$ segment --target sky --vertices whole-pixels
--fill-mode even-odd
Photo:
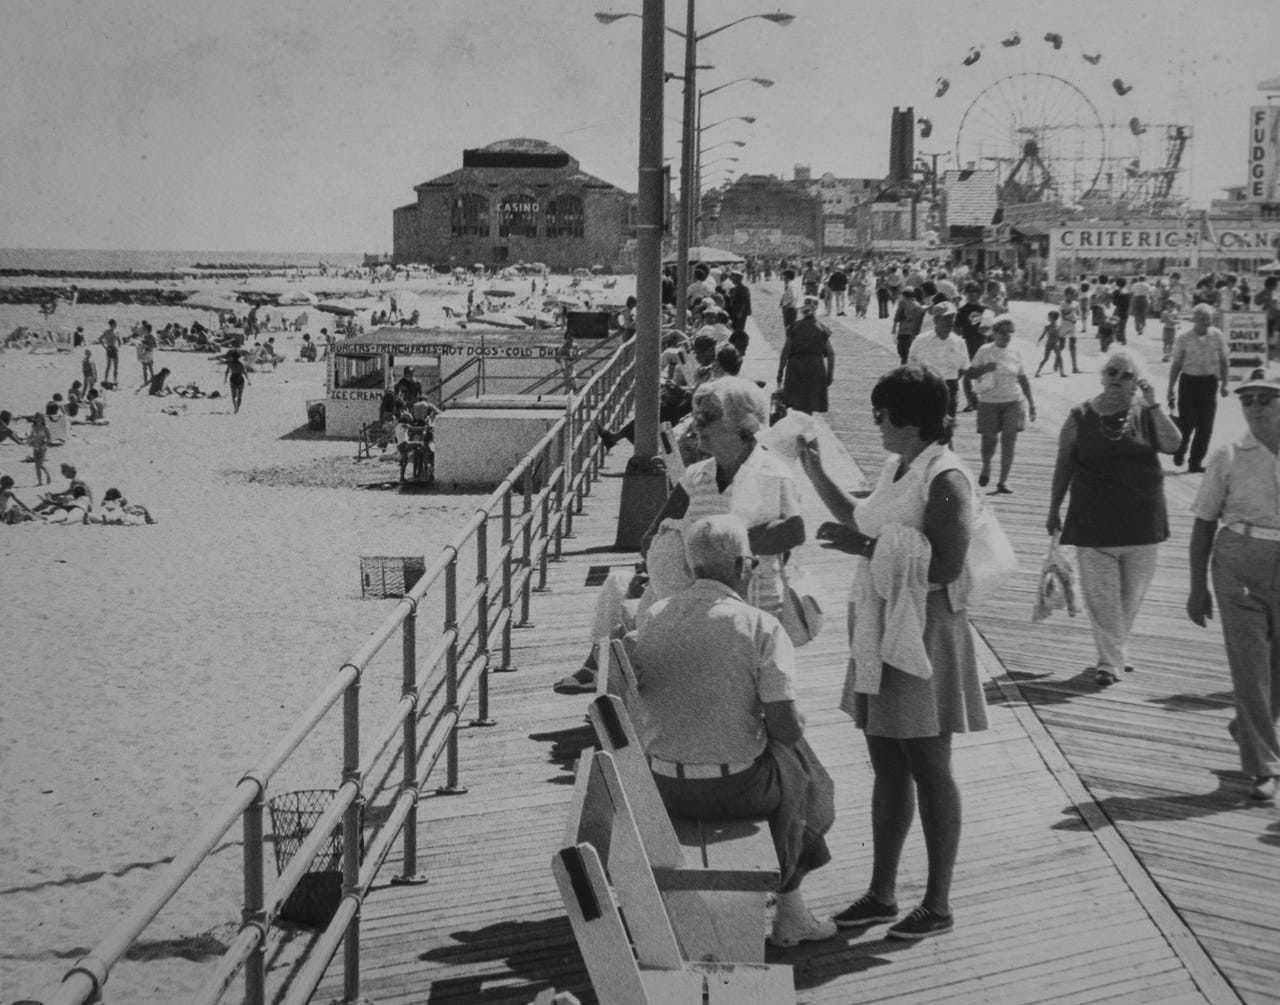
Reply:
[[[392,209],[414,200],[413,185],[461,167],[462,150],[517,136],[543,139],[570,152],[586,171],[634,192],[638,161],[640,19],[599,24],[596,10],[639,12],[642,0],[218,0],[0,0],[0,247],[341,251],[390,251]],[[703,90],[748,76],[773,79],[774,87],[737,82],[703,100],[704,131],[704,181],[724,179],[716,169],[791,178],[797,164],[842,178],[886,175],[891,110],[910,106],[934,123],[934,134],[916,147],[948,159],[964,109],[987,87],[1034,72],[1062,77],[1091,99],[1106,121],[1192,124],[1186,189],[1197,206],[1245,179],[1248,108],[1267,101],[1257,82],[1280,76],[1280,0],[958,0],[930,5],[859,0],[696,0],[699,35],[741,17],[781,9],[796,16],[787,28],[754,18],[700,41],[698,87]],[[667,83],[665,155],[678,157],[681,81]],[[683,72],[683,40],[668,34],[667,69]],[[684,30],[685,0],[666,0],[667,25]],[[1121,99],[1110,88],[1116,75],[1133,89]],[[1060,50],[1043,41],[1049,31],[1064,36]],[[940,77],[952,85],[942,99],[935,97]],[[981,52],[977,63],[962,63],[972,46]],[[1021,46],[1001,45],[1017,31]],[[1079,57],[1102,54],[1096,66]]]

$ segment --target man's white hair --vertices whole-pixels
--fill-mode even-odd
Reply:
[[[686,558],[695,576],[720,579],[735,572],[735,562],[737,558],[751,555],[751,551],[747,527],[741,518],[728,514],[705,517],[696,521],[685,533]]]

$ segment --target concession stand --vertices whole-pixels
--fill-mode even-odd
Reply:
[[[327,435],[338,438],[360,438],[363,426],[378,420],[380,403],[385,391],[392,390],[408,366],[430,400],[439,407],[456,407],[465,400],[495,395],[544,397],[536,392],[540,383],[544,391],[555,391],[556,383],[550,379],[560,372],[561,334],[553,331],[525,330],[470,325],[465,329],[387,327],[335,342],[327,364],[324,422]]]

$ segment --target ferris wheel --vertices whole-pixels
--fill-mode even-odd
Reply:
[[[1001,203],[1054,203],[1072,207],[1094,199],[1127,198],[1134,202],[1172,195],[1190,128],[1163,124],[1165,134],[1134,113],[1131,85],[1115,74],[1100,51],[1085,51],[1055,31],[1025,41],[1015,30],[991,45],[975,44],[949,64],[934,82],[934,91],[918,123],[921,140],[935,134],[952,149],[928,154],[933,157],[954,157],[953,168],[994,171]]]
[[[954,139],[955,164],[997,169],[1001,201],[1016,203],[1056,201],[1071,205],[1096,194],[1107,168],[1108,128],[1095,104],[1080,86],[1057,74],[1032,71],[1005,75],[982,89],[963,110]]]

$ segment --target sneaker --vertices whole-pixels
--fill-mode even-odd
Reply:
[[[768,940],[774,947],[785,948],[793,947],[803,942],[822,941],[834,937],[837,933],[837,925],[833,919],[819,920],[810,912],[806,912],[807,917],[793,923],[783,922],[776,918]]]
[[[1251,802],[1270,804],[1274,802],[1277,794],[1278,780],[1277,776],[1256,776],[1248,792],[1248,797]]]
[[[941,915],[921,905],[914,910],[905,918],[887,930],[886,937],[907,940],[918,940],[951,931],[954,926],[953,916]]]
[[[832,918],[834,924],[840,928],[854,928],[895,920],[899,913],[896,905],[885,904],[868,892]]]
[[[1181,467],[1184,462],[1185,454],[1183,451],[1179,450],[1174,453],[1172,459],[1175,467]]]

